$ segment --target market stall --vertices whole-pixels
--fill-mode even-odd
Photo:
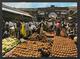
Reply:
[[[54,22],[54,26],[51,26],[52,22],[51,24],[51,21],[47,20],[45,20],[45,15],[44,17],[42,16],[37,17],[40,18],[41,21],[37,24],[35,23],[37,22],[27,22],[23,20],[27,18],[23,18],[27,16],[31,18],[32,21],[33,16],[26,12],[19,10],[14,9],[16,8],[8,8],[3,6],[2,10],[3,10],[4,15],[6,14],[7,15],[9,13],[11,19],[16,19],[14,18],[16,17],[18,18],[18,14],[20,18],[21,17],[21,19],[19,18],[18,20],[17,18],[16,22],[18,25],[15,30],[16,31],[14,31],[12,26],[9,27],[11,27],[8,32],[10,32],[8,37],[3,38],[2,41],[2,53],[3,57],[37,57],[35,58],[40,57],[77,57],[77,47],[75,43],[75,41],[70,38],[66,36],[65,32],[67,32],[62,28],[64,27],[59,28],[57,25],[57,27],[55,26],[55,23],[60,24],[60,21],[62,20],[56,21]],[[56,28],[58,27],[59,30],[60,28],[60,32],[59,34],[61,35],[56,35],[57,31],[56,29],[58,29]],[[57,17],[57,15],[53,16],[55,17],[51,16],[51,18]],[[5,18],[7,17],[7,16],[5,17],[5,16],[2,17]],[[52,15],[55,13],[50,14]],[[11,25],[13,24],[10,22]],[[6,30],[5,33],[7,33],[7,32]],[[29,26],[24,26],[27,25]],[[43,14],[42,12],[41,14]],[[9,20],[11,21],[13,20]],[[14,17],[11,17],[12,16]],[[7,22],[6,23],[7,25]],[[26,35],[27,34],[29,35]]]
[[[15,38],[7,37],[9,38],[4,38],[2,41],[2,51],[3,55],[8,52],[19,44],[20,41],[16,38]]]
[[[24,12],[20,10],[19,10],[12,8],[5,5],[2,5],[3,7],[2,7],[3,14],[2,16],[5,23],[3,28],[3,34],[2,37],[3,39],[2,39],[2,55],[4,55],[15,47],[20,43],[20,40],[15,36],[16,34],[15,32],[17,31],[15,29],[17,28],[15,27],[16,25],[14,27],[16,28],[12,30],[12,31],[10,30],[9,25],[7,29],[5,29],[6,28],[6,25],[5,24],[8,23],[9,21],[13,21],[13,24],[14,22],[16,23],[15,21],[18,21],[22,15],[23,17],[32,18],[33,16],[26,12]],[[10,32],[14,31],[14,35],[12,37]],[[5,35],[6,32],[6,35]],[[6,16],[6,15],[8,15]],[[7,31],[7,30],[9,30]],[[7,36],[5,37],[5,36]]]

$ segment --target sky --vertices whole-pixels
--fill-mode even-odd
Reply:
[[[77,3],[75,2],[44,2],[46,3],[42,2],[11,2],[13,3],[9,2],[4,2],[1,4],[4,4],[11,7],[20,8],[36,8],[49,7],[52,5],[55,5],[57,7],[66,7],[77,6]]]

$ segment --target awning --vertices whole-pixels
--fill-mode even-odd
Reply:
[[[23,11],[17,10],[13,10],[6,8],[2,7],[2,10],[8,11],[14,13],[23,15],[27,16],[32,17],[29,13]]]

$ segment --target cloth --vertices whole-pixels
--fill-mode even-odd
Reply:
[[[25,23],[21,23],[21,30],[20,31],[22,36],[25,37],[26,37],[26,32],[25,27]]]

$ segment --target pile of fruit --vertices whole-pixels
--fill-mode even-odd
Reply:
[[[8,57],[17,57],[17,56],[21,57],[19,56],[24,57],[41,57],[41,52],[37,50],[41,48],[49,49],[49,44],[48,43],[44,43],[37,41],[28,41],[23,43],[22,43],[16,47]]]
[[[46,36],[44,35],[40,35],[36,33],[32,34],[32,36],[30,38],[30,40],[35,41],[47,42],[48,41]]]
[[[6,38],[2,40],[2,51],[3,55],[7,52],[9,51],[19,43],[18,39],[9,37],[10,38]]]
[[[53,40],[52,38],[53,43],[50,45],[51,44],[47,42],[35,41],[31,41],[33,40],[29,41],[29,40],[20,44],[17,46],[15,48],[12,52],[12,53],[7,56],[10,57],[18,57],[16,56],[21,57],[19,56],[24,57],[40,57],[45,54],[42,53],[45,53],[46,55],[46,53],[50,55],[47,57],[55,57],[53,56],[58,57],[77,57],[77,49],[75,44],[73,40],[67,38],[61,37],[57,37],[55,36]],[[42,52],[41,53],[41,51],[42,51]]]
[[[52,56],[59,57],[77,57],[77,49],[75,44],[74,41],[71,40],[71,39],[60,37],[55,37],[54,39],[54,43],[53,44],[51,54],[52,52]]]
[[[53,38],[55,34],[53,33],[54,32],[50,33],[44,31],[44,33],[40,35],[41,34],[35,33],[30,36],[30,40],[33,41],[40,41],[45,43],[49,41],[48,38],[49,37]]]

